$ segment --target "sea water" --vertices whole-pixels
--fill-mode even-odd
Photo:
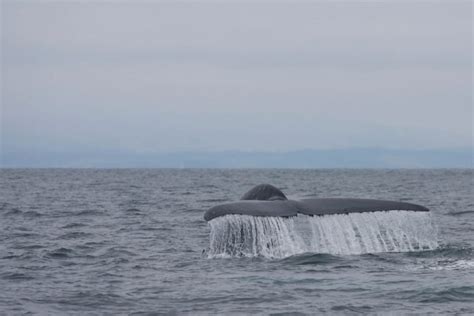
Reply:
[[[0,314],[81,315],[122,314],[132,315],[165,314],[185,315],[270,314],[287,313],[298,314],[474,314],[474,202],[472,170],[166,170],[154,169],[2,169],[0,176]],[[378,198],[416,203],[429,207],[430,213],[398,212],[311,217],[263,219],[247,218],[221,219],[223,228],[214,230],[203,218],[204,211],[213,206],[238,200],[245,191],[260,183],[270,183],[281,189],[291,199],[322,197]]]

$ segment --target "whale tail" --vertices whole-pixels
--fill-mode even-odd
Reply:
[[[209,221],[217,217],[228,215],[244,215],[270,217],[291,217],[300,214],[315,216],[342,214],[386,211],[399,210],[422,212],[426,212],[430,211],[426,207],[419,205],[405,202],[371,199],[339,198],[320,198],[297,200],[288,200],[282,191],[272,185],[266,184],[260,184],[245,193],[239,202],[227,203],[210,208],[204,215],[204,220]]]
[[[424,206],[404,202],[368,199],[340,198],[325,198],[294,200],[288,200],[282,191],[270,184],[260,184],[244,194],[241,201],[214,206],[204,213],[204,219],[209,222],[211,230],[211,242],[209,252],[209,257],[230,256],[250,256],[283,257],[304,252],[312,252],[338,254],[354,254],[379,252],[428,250],[437,248],[436,228],[432,224],[430,211]]]

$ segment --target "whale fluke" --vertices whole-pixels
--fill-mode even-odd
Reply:
[[[204,215],[204,220],[209,221],[219,216],[230,215],[241,215],[262,216],[267,217],[271,216],[278,217],[289,217],[298,215],[299,210],[293,201],[284,201],[276,200],[274,201],[243,201],[215,206],[209,209]]]
[[[249,192],[245,193],[240,202],[229,203],[215,206],[206,211],[203,218],[208,221],[220,216],[229,215],[243,215],[272,217],[289,217],[301,214],[313,216],[370,212],[398,210],[421,212],[427,212],[430,210],[423,206],[404,202],[370,199],[340,198],[321,198],[297,200],[288,200],[281,190],[269,184],[262,184],[252,188]]]

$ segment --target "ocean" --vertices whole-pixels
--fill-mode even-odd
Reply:
[[[353,169],[241,169],[0,169],[0,314],[80,315],[125,314],[135,315],[280,314],[424,314],[474,314],[474,171],[470,169],[371,170]],[[279,188],[291,199],[318,197],[344,197],[390,199],[424,205],[431,210],[429,217],[417,218],[402,212],[385,217],[381,215],[352,218],[343,217],[298,219],[326,230],[326,242],[308,243],[308,235],[299,234],[299,243],[289,245],[283,237],[277,239],[278,251],[264,251],[265,247],[247,252],[229,252],[219,232],[226,224],[205,221],[202,214],[214,205],[237,200],[249,189],[260,183],[270,183]],[[382,221],[388,231],[395,222],[405,225],[413,241],[398,241],[387,233],[390,243],[369,235]],[[366,243],[341,243],[336,230],[343,234],[354,221],[367,228]],[[284,224],[275,221],[269,229],[280,228],[275,234],[293,234],[292,219],[284,219]],[[242,218],[232,220],[253,229],[262,224]]]

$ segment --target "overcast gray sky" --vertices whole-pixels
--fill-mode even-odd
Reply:
[[[24,2],[2,1],[2,138],[4,150],[69,151],[121,148],[133,152],[165,152],[187,150],[290,150],[306,148],[337,148],[379,146],[394,148],[435,148],[472,146],[472,2],[371,2],[232,3],[220,4],[209,2],[184,3],[82,2]]]

